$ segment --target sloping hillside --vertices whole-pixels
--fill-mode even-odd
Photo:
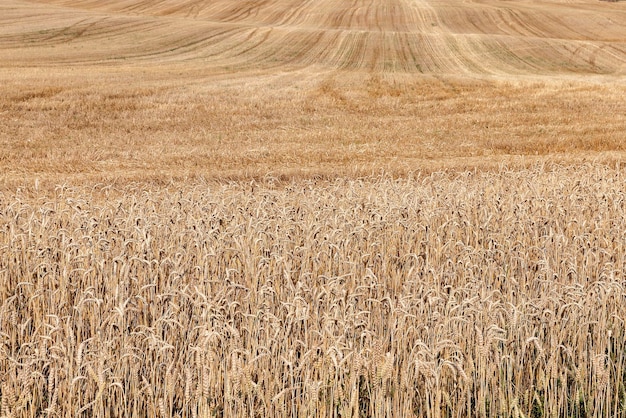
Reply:
[[[547,74],[570,73],[612,74],[623,72],[626,64],[626,7],[624,3],[610,3],[593,0],[577,1],[522,1],[350,0],[308,0],[218,1],[47,0],[30,1],[10,0],[0,5],[0,57],[11,60],[13,64],[55,63],[94,64],[123,62],[144,63],[189,61],[232,68],[276,68],[317,65],[331,68],[454,74]]]
[[[49,180],[51,184],[67,181],[212,177],[262,177],[269,173],[292,176],[332,176],[466,167],[529,164],[540,161],[622,160],[626,127],[626,2],[580,1],[290,0],[212,1],[168,0],[4,0],[0,4],[0,182],[8,184]]]

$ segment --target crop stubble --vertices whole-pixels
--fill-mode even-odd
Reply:
[[[159,1],[37,1],[7,0],[0,5],[0,135],[3,183],[46,181],[54,185],[60,178],[81,181],[146,178],[253,177],[269,172],[292,175],[372,173],[381,170],[404,173],[410,170],[497,164],[514,156],[547,156],[563,159],[606,158],[596,153],[615,152],[614,158],[622,158],[623,145],[626,49],[626,9],[623,2],[443,2],[419,0],[365,1]]]

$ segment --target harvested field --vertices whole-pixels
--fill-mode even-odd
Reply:
[[[2,6],[2,56],[18,57],[16,65],[28,64],[38,66],[45,60],[50,64],[69,64],[97,66],[128,61],[136,65],[179,62],[217,67],[244,69],[283,70],[287,67],[320,66],[337,69],[356,69],[462,75],[467,74],[613,74],[624,70],[626,62],[626,7],[621,3],[542,1],[499,2],[489,1],[446,2],[433,0],[356,0],[345,2],[334,0],[311,1],[277,0],[235,2],[231,0],[206,1],[50,0],[27,1],[9,0]]]
[[[0,101],[7,122],[0,127],[4,182],[9,186],[32,186],[37,179],[53,186],[60,181],[135,181],[198,178],[214,179],[261,178],[269,173],[277,177],[348,176],[387,172],[401,175],[418,169],[431,171],[445,168],[494,167],[501,163],[520,165],[548,160],[587,161],[624,158],[626,118],[619,115],[626,97],[626,86],[581,84],[576,82],[493,83],[481,81],[450,81],[432,78],[402,81],[366,74],[364,83],[358,83],[352,74],[329,75],[324,78],[293,81],[295,74],[250,77],[234,82],[221,80],[209,85],[180,86],[164,89],[155,86],[127,87],[132,81],[126,79],[109,88],[111,83],[75,86],[66,90],[49,88],[44,80],[27,80],[28,87],[12,88]]]
[[[626,212],[624,195],[626,144],[626,2],[543,0],[498,1],[376,0],[161,0],[7,0],[0,2],[0,417],[390,417],[624,417],[626,401]]]
[[[524,164],[544,160],[576,161],[623,157],[626,53],[626,2],[494,1],[443,2],[430,0],[308,1],[279,0],[250,2],[232,1],[35,1],[7,0],[0,5],[0,155],[3,166],[0,180],[12,188],[17,183],[76,181],[208,178],[258,178],[270,172],[277,176],[358,175],[386,172],[405,173],[412,170]]]

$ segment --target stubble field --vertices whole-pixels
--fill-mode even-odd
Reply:
[[[626,126],[626,4],[622,2],[372,0],[266,1],[10,0],[0,3],[0,417],[392,416],[463,417],[626,416],[626,281],[626,218],[623,170]]]

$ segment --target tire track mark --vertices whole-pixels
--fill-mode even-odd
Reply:
[[[258,16],[260,10],[264,5],[265,7],[270,0],[245,0],[247,1],[242,1],[243,5],[237,5],[228,15],[223,21],[228,22],[240,21],[252,16]]]
[[[293,25],[301,22],[303,16],[307,15],[306,11],[308,7],[315,3],[315,0],[306,0],[302,1],[298,1],[296,5],[289,8],[283,12],[281,17],[276,19],[276,23],[280,26],[289,25]]]
[[[100,2],[93,0],[31,0],[32,4],[74,6],[68,9],[50,7],[57,15],[54,25],[47,24],[44,31],[36,32],[46,19],[45,12],[25,11],[32,32],[17,31],[17,19],[11,28],[17,35],[0,30],[0,45],[18,45],[27,38],[39,47],[77,41],[93,47],[99,38],[112,37],[119,47],[118,58],[149,62],[203,59],[214,65],[235,63],[243,68],[258,65],[263,67],[321,65],[333,68],[368,70],[372,72],[397,71],[469,74],[497,74],[578,72],[601,73],[614,72],[623,67],[626,57],[622,44],[626,42],[626,33],[620,32],[620,16],[626,21],[626,11],[614,16],[617,29],[609,31],[616,40],[604,42],[598,40],[602,25],[609,21],[605,11],[591,17],[588,26],[577,25],[583,18],[582,12],[573,6],[555,5],[531,7],[526,3],[499,3],[492,0],[457,2],[453,3],[430,0],[276,0],[247,1],[217,0],[163,0],[149,1],[115,0]],[[77,52],[67,55],[57,54],[60,63],[78,59]],[[98,50],[94,48],[86,53],[86,61],[95,62]],[[103,47],[102,59],[109,59],[115,51]]]
[[[218,58],[224,56],[246,43],[246,40],[250,39],[251,35],[250,33],[244,40],[235,42],[233,40],[237,35],[249,32],[250,30],[246,28],[231,28],[225,29],[223,28],[210,35],[200,39],[195,39],[185,43],[175,42],[169,47],[162,46],[158,49],[149,53],[145,53],[134,55],[133,58],[138,58],[144,60],[149,59],[170,57],[174,58],[182,56],[186,59],[193,58]]]

